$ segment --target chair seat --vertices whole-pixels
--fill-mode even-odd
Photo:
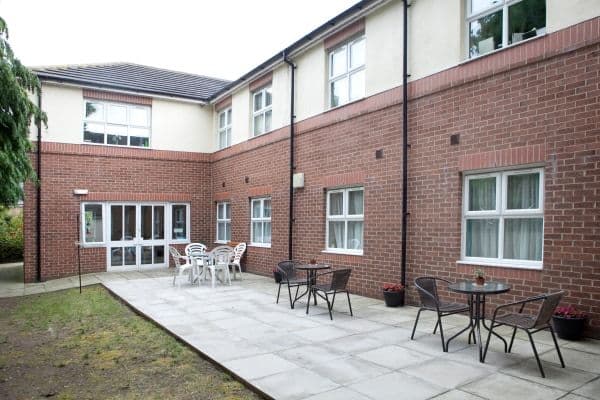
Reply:
[[[534,327],[535,322],[535,318],[529,315],[523,314],[509,313],[511,314],[506,314],[497,316],[495,322],[515,327],[526,329],[530,329]]]
[[[456,313],[465,311],[469,311],[469,307],[467,305],[458,303],[452,303],[440,302],[439,307],[439,311],[445,313],[451,312],[452,313]],[[433,306],[425,306],[421,307],[423,308],[430,311],[437,311],[437,309]]]
[[[317,284],[312,286],[313,290],[317,290],[325,292],[334,292],[334,291],[329,284]]]
[[[290,278],[289,283],[291,285],[306,285],[307,283],[306,279],[304,278],[292,278],[291,280]],[[282,283],[287,283],[288,281],[288,280],[284,279],[283,278]]]

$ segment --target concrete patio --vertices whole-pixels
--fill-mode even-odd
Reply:
[[[499,341],[493,339],[493,350],[483,365],[477,361],[476,347],[467,343],[466,334],[452,342],[448,353],[442,353],[439,335],[431,335],[434,324],[433,313],[423,313],[414,342],[409,337],[417,308],[386,308],[382,301],[353,295],[352,302],[355,317],[348,316],[346,300],[342,297],[336,302],[334,318],[331,322],[323,304],[311,309],[310,316],[305,314],[305,302],[300,301],[295,310],[291,310],[285,291],[279,304],[275,304],[277,286],[271,279],[244,273],[244,280],[212,289],[210,285],[173,287],[170,278],[162,271],[148,273],[101,275],[95,277],[114,293],[140,312],[268,396],[277,399],[334,399],[357,400],[401,398],[406,399],[559,399],[600,399],[600,342],[595,340],[577,342],[559,341],[568,368],[561,369],[549,334],[542,332],[536,334],[536,343],[548,378],[541,378],[526,337],[518,335],[512,354],[505,354]],[[451,316],[444,320],[445,332],[449,335],[467,324],[467,316]]]

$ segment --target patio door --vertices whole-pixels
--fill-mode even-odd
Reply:
[[[167,205],[158,203],[142,204],[120,203],[109,203],[108,208],[109,216],[108,221],[109,245],[107,249],[107,270],[132,270],[166,266],[165,211]]]

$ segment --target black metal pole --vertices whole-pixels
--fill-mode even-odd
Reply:
[[[81,210],[81,202],[79,202],[79,210],[77,216],[77,240],[75,243],[77,247],[77,253],[78,269],[79,285],[79,289],[80,295],[82,292],[81,268],[80,256],[81,242],[81,222],[80,218]]]
[[[294,196],[293,177],[295,168],[294,161],[294,141],[295,117],[294,113],[295,81],[295,73],[296,65],[291,62],[287,57],[287,51],[284,51],[283,56],[285,62],[289,65],[291,70],[290,105],[290,147],[289,190],[289,210],[288,233],[288,259],[293,260],[293,229],[294,215],[293,211],[294,201]]]
[[[41,119],[37,121],[37,170],[36,172],[37,176],[37,187],[36,210],[36,281],[40,283],[42,278],[41,273],[41,187],[42,183],[41,168],[41,147],[42,123]],[[41,111],[42,106],[41,85],[37,93],[38,107]]]
[[[408,99],[407,86],[408,76],[407,67],[408,49],[407,32],[408,34],[407,24],[408,0],[404,0],[403,3],[403,147],[402,170],[402,220],[401,233],[402,237],[401,250],[401,281],[402,285],[406,286],[406,265],[407,243],[407,222],[408,212],[407,208],[408,198],[408,159]]]

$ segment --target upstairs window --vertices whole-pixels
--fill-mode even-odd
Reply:
[[[149,143],[151,130],[151,111],[150,107],[146,106],[108,102],[93,100],[84,100],[84,107],[83,136],[83,141],[88,143],[123,146],[149,147]]]
[[[487,53],[545,33],[546,21],[546,0],[467,0],[467,30],[469,37],[469,57],[473,58]]]
[[[268,86],[256,91],[252,95],[253,125],[253,136],[258,136],[270,131],[272,128],[272,93],[271,86]]]
[[[329,53],[329,103],[331,108],[333,108],[361,98],[365,96],[365,37],[361,36],[336,48]]]
[[[520,266],[541,267],[543,252],[543,169],[529,169],[470,175],[465,175],[463,206],[463,260],[511,266]]]
[[[232,111],[231,107],[230,107],[218,113],[218,150],[231,146],[231,138],[232,116]]]

